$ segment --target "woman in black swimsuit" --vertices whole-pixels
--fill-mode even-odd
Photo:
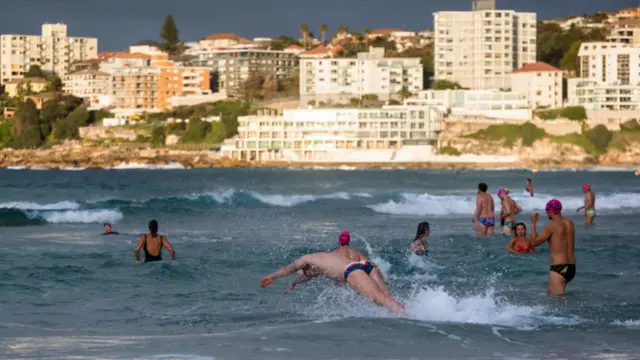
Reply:
[[[172,261],[175,261],[175,251],[168,239],[158,234],[158,223],[156,220],[152,220],[149,225],[150,234],[145,234],[140,237],[135,253],[136,257],[136,262],[140,265],[140,251],[144,248],[145,256],[145,263],[157,261],[162,261],[162,250],[164,246],[170,253]]]
[[[430,228],[428,222],[421,222],[418,226],[415,238],[411,245],[410,250],[412,252],[416,255],[421,256],[428,256],[428,243],[427,238],[430,233]]]

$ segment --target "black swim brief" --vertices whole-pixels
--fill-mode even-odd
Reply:
[[[557,265],[552,265],[550,266],[550,270],[559,274],[565,279],[566,283],[568,283],[573,280],[576,274],[576,265],[574,264],[561,264]]]
[[[415,255],[420,256],[424,256],[424,257],[428,256],[428,250],[418,250],[414,252]]]

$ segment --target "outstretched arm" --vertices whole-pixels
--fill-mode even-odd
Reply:
[[[162,239],[163,245],[163,246],[167,248],[167,249],[170,253],[172,261],[174,261],[176,260],[176,256],[175,251],[168,239],[163,237]]]
[[[290,283],[288,287],[284,292],[284,294],[286,294],[290,292],[298,285],[302,284],[311,280],[318,276],[318,274],[307,274],[304,272],[299,270],[299,275],[294,281]]]
[[[270,286],[275,279],[287,276],[299,270],[300,270],[306,266],[306,262],[304,261],[305,257],[303,257],[294,261],[289,265],[280,269],[273,273],[264,277],[261,281],[261,287]]]
[[[139,264],[140,264],[140,254],[141,250],[144,245],[144,240],[145,240],[144,236],[139,237],[139,241],[135,250],[136,263]]]

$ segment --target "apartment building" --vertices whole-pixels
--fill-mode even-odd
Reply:
[[[26,35],[10,34],[0,35],[0,84],[4,84],[14,79],[22,79],[32,65],[37,65],[47,74],[56,74],[62,78],[68,72],[71,65],[75,62],[90,59],[97,58],[98,40],[94,38],[88,38],[68,37],[67,32],[67,26],[63,24],[43,24],[41,35]]]
[[[532,119],[532,113],[527,95],[522,93],[493,90],[425,90],[418,93],[416,97],[405,100],[405,105],[414,106],[434,106],[440,111],[447,114],[449,119],[462,119],[466,120],[475,119],[481,119],[485,121],[488,119],[500,120],[523,121],[527,121]]]
[[[288,109],[280,116],[261,114],[254,116],[239,117],[238,136],[228,140],[222,148],[223,156],[235,159],[253,161],[278,160],[299,161],[403,161],[403,156],[410,158],[417,152],[423,156],[433,154],[441,124],[442,114],[432,106],[406,106],[402,105],[371,109]]]
[[[636,45],[640,45],[640,19],[624,19],[617,23],[615,27],[611,30],[610,34],[607,38],[608,42],[622,43]]]
[[[361,98],[365,95],[376,95],[380,101],[386,101],[396,97],[401,90],[405,89],[414,94],[423,89],[423,68],[419,58],[385,58],[384,48],[377,48],[371,47],[368,52],[359,53],[356,58],[336,58],[302,59],[300,69],[300,96],[301,104],[326,103],[346,103],[355,98]]]
[[[511,84],[510,76],[513,70],[536,61],[536,50],[537,28],[535,13],[522,13],[509,10],[495,10],[491,1],[476,0],[474,4],[475,11],[438,12],[434,13],[435,39],[434,50],[435,54],[434,65],[435,79],[457,82],[463,87],[473,89],[508,89]]]
[[[532,109],[545,108],[553,109],[562,107],[563,103],[563,71],[543,62],[537,62],[532,64],[528,64],[514,71],[511,77],[511,89],[513,92],[527,94]]]
[[[232,33],[212,34],[199,42],[199,49],[193,52],[194,60],[189,61],[190,65],[209,68],[213,75],[215,92],[225,92],[229,94],[238,94],[247,80],[253,76],[262,75],[272,75],[281,80],[291,77],[297,70],[299,63],[295,52],[270,50],[259,43],[255,43]]]
[[[640,46],[620,43],[596,42],[582,44],[579,53],[580,68],[579,77],[568,80],[568,102],[572,105],[582,105],[588,110],[612,110],[616,111],[631,110],[640,110]]]
[[[63,77],[63,91],[68,94],[84,99],[90,109],[98,109],[105,105],[105,98],[108,94],[108,90],[111,80],[110,74],[94,69],[89,68],[68,74]]]

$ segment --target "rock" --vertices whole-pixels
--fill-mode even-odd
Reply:
[[[168,135],[165,140],[165,146],[173,146],[177,144],[180,138],[177,135],[171,134],[172,135]]]

